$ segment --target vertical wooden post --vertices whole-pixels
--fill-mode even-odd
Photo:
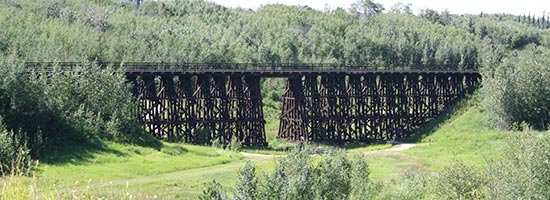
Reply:
[[[177,116],[176,120],[177,126],[176,126],[178,134],[179,132],[178,139],[179,141],[181,137],[186,143],[193,143],[195,140],[194,134],[196,130],[197,121],[196,117],[197,113],[197,108],[195,98],[193,94],[194,92],[194,84],[193,77],[189,75],[178,75],[178,83],[176,88],[177,96],[177,100],[176,102]]]
[[[265,122],[263,112],[263,108],[261,92],[260,80],[260,76],[253,76],[249,75],[244,77],[246,89],[245,90],[245,113],[242,114],[247,117],[245,117],[245,125],[246,123],[245,131],[247,128],[247,135],[243,138],[242,143],[245,145],[252,145],[267,146],[265,128]]]
[[[280,116],[280,125],[278,137],[281,138],[285,138],[289,140],[298,141],[306,141],[308,138],[307,128],[304,122],[306,117],[305,112],[305,107],[303,89],[301,77],[292,77],[288,78],[286,87],[285,92],[283,96],[283,103],[282,112]]]

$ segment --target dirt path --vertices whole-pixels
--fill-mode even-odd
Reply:
[[[407,150],[413,147],[419,145],[415,143],[402,143],[400,144],[399,144],[392,146],[392,148],[380,150],[372,151],[375,152],[399,152]]]
[[[287,155],[277,155],[263,154],[259,154],[243,152],[239,152],[242,153],[240,154],[247,158],[272,158],[283,157]]]
[[[374,153],[394,152],[399,152],[407,150],[418,145],[419,144],[413,143],[402,143],[394,145],[391,148],[387,149],[375,150],[364,152],[369,154]],[[272,158],[283,157],[287,155],[279,155],[261,154],[249,153],[245,152],[241,152],[241,156],[242,155],[247,158]]]

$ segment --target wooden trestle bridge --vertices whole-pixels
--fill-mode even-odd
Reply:
[[[149,63],[108,63],[107,65],[123,66],[129,82],[133,83],[133,94],[139,98],[139,106],[137,112],[140,121],[150,133],[159,138],[171,141],[183,141],[189,143],[218,140],[222,143],[229,143],[233,136],[245,145],[266,145],[265,126],[260,85],[261,79],[274,77],[287,78],[280,119],[279,138],[295,141],[320,141],[343,142],[377,140],[392,140],[406,137],[429,120],[437,116],[447,105],[473,91],[480,83],[481,77],[476,69],[449,69],[444,66],[419,66],[415,68],[376,68],[361,66],[349,66],[321,64],[195,64]],[[81,63],[26,63],[33,68],[57,65],[64,67],[76,66]]]

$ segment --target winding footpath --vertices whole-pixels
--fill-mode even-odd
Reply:
[[[371,154],[389,152],[399,152],[407,150],[418,145],[419,144],[413,143],[402,143],[394,145],[390,148],[386,149],[367,151],[363,153],[367,154]],[[254,159],[263,158],[273,158],[284,157],[287,155],[277,155],[261,154],[249,153],[245,152],[241,152],[241,155],[243,155],[243,157]]]

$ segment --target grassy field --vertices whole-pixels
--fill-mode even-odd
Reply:
[[[378,152],[366,154],[367,159],[372,171],[372,178],[376,180],[383,180],[400,175],[408,171],[416,173],[437,173],[454,160],[462,160],[466,163],[482,166],[487,164],[486,159],[493,156],[499,156],[504,145],[505,138],[509,135],[513,133],[488,129],[481,124],[484,116],[477,107],[471,107],[464,112],[454,116],[444,122],[439,124],[439,127],[419,138],[415,146],[407,150],[399,152]]]
[[[277,160],[276,156],[244,157],[239,153],[208,147],[163,143],[161,148],[133,146],[112,143],[100,150],[88,152],[86,156],[60,155],[62,162],[52,162],[40,164],[34,178],[14,178],[22,184],[30,185],[33,191],[22,194],[31,197],[45,198],[52,197],[63,197],[72,198],[71,195],[90,197],[144,198],[195,199],[201,192],[205,184],[214,180],[231,189],[235,182],[238,171],[249,161],[254,162],[260,172],[272,170]],[[409,149],[401,151],[384,151],[392,146],[388,144],[363,145],[358,144],[345,147],[349,154],[364,154],[371,169],[371,177],[376,181],[383,181],[409,171],[416,173],[436,173],[453,160],[460,159],[475,165],[485,165],[488,157],[499,155],[505,139],[510,133],[483,128],[483,114],[475,105],[463,109],[450,117],[438,119],[440,121],[429,131],[423,132],[420,136],[410,140],[417,145]],[[275,140],[276,126],[268,124],[267,132],[272,147],[293,146],[283,142]],[[285,154],[279,149],[245,149],[244,152],[270,154]],[[3,179],[5,189],[7,182],[14,181],[13,177]],[[327,145],[316,145],[315,148],[325,148]]]
[[[210,178],[222,175],[229,175],[228,168],[236,171],[243,162],[243,158],[239,153],[206,147],[188,145],[164,143],[160,150],[152,148],[117,144],[107,144],[106,150],[94,152],[88,158],[67,163],[48,163],[40,165],[36,176],[38,188],[45,194],[67,193],[71,191],[82,192],[89,192],[103,196],[119,196],[118,192],[123,191],[140,196],[165,195],[167,191],[176,192],[173,180],[178,180],[186,184],[181,186],[200,190],[200,184]],[[160,190],[156,187],[151,187],[160,182],[164,189]],[[176,191],[185,195],[189,189]],[[191,180],[184,175],[193,175]],[[212,174],[204,173],[212,170]]]

